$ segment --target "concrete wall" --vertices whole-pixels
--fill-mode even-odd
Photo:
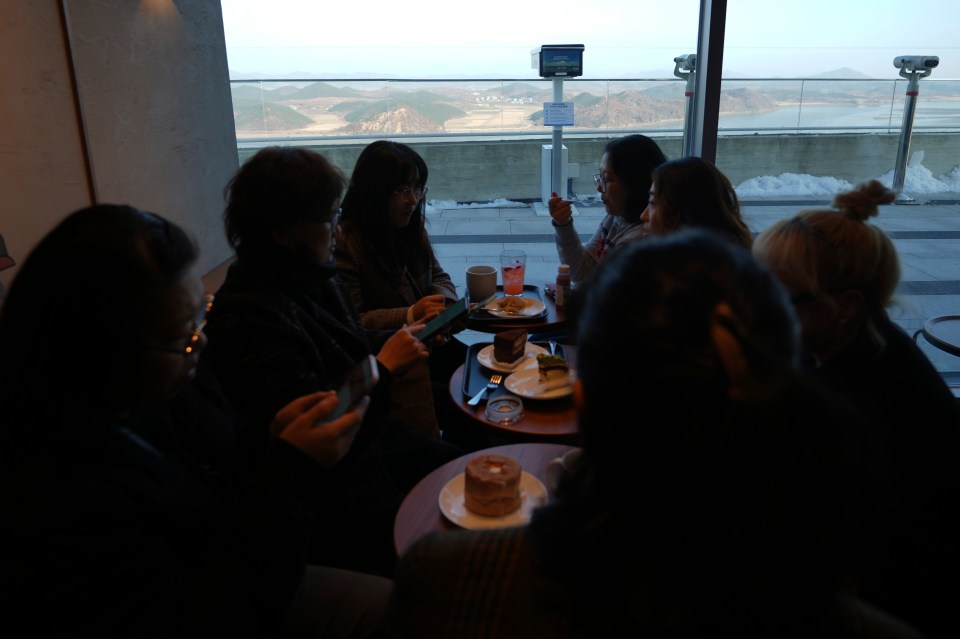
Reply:
[[[20,264],[35,244],[68,213],[93,203],[126,203],[164,215],[187,228],[201,243],[200,271],[209,270],[231,255],[221,231],[222,189],[238,165],[222,18],[219,0],[64,0],[65,17],[62,21],[58,3],[47,0],[5,0],[0,6],[0,72],[5,89],[0,94],[0,188],[4,194],[0,225],[9,252]],[[0,297],[15,273],[15,268],[0,272]],[[76,72],[76,82],[71,73],[71,60]]]
[[[718,139],[717,163],[735,185],[753,177],[789,173],[836,177],[854,183],[880,176],[894,169],[900,135],[876,134],[838,134],[833,135],[731,136]],[[550,140],[448,140],[418,141],[406,141],[423,156],[430,169],[430,199],[480,202],[500,198],[524,201],[540,201],[541,147]],[[923,152],[923,165],[937,175],[944,175],[960,164],[960,136],[951,134],[915,133],[912,137],[911,155]],[[564,138],[570,164],[579,164],[579,177],[573,179],[573,192],[577,194],[595,194],[592,175],[596,172],[607,138]],[[365,144],[305,145],[324,154],[348,175]],[[657,139],[667,158],[678,158],[681,152],[682,140],[678,137]],[[241,149],[241,162],[254,153],[256,149]]]

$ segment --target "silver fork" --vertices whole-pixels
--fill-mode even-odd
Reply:
[[[468,401],[468,405],[475,406],[486,396],[497,388],[503,380],[503,375],[496,373],[491,376],[489,383],[484,388]]]

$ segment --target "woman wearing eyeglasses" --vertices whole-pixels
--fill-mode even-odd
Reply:
[[[571,266],[571,279],[575,282],[583,281],[593,272],[600,260],[618,246],[643,237],[641,215],[646,207],[653,169],[668,160],[654,140],[644,135],[636,134],[610,141],[606,146],[600,164],[599,173],[594,175],[594,180],[607,214],[590,240],[583,245],[573,224],[571,202],[564,200],[554,193],[548,204],[555,232],[555,239],[560,261]]]
[[[44,637],[221,637],[342,636],[372,636],[387,605],[389,579],[305,565],[303,556],[312,521],[304,504],[350,448],[370,400],[336,420],[326,421],[337,404],[335,393],[319,392],[292,399],[275,410],[260,464],[240,475],[234,436],[240,421],[199,357],[207,342],[202,329],[210,302],[192,269],[198,249],[181,228],[158,216],[126,206],[98,205],[70,215],[41,241],[20,267],[0,316],[0,492],[4,513],[0,534],[0,593],[5,623]]]
[[[373,329],[396,329],[440,312],[457,298],[455,286],[436,258],[424,226],[428,171],[426,163],[418,153],[405,144],[382,140],[369,144],[359,155],[342,203],[341,233],[336,248],[339,277],[349,292],[365,327]],[[438,438],[439,428],[430,373],[432,367],[445,386],[453,369],[443,372],[445,360],[463,364],[465,350],[457,340],[443,345],[434,345],[428,363],[419,364],[394,383],[392,390],[395,417],[425,434]]]

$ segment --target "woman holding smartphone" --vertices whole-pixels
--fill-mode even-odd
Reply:
[[[340,283],[334,258],[343,181],[342,175],[322,154],[296,147],[266,147],[247,160],[228,184],[224,219],[227,238],[236,250],[237,260],[230,267],[206,326],[210,341],[207,354],[228,395],[252,422],[245,434],[247,450],[255,457],[262,453],[269,416],[292,397],[319,390],[337,389],[360,361],[374,353],[380,381],[371,394],[372,402],[350,454],[333,469],[330,492],[316,497],[314,510],[325,524],[315,530],[310,557],[319,562],[388,575],[396,558],[392,540],[393,518],[406,492],[431,470],[460,454],[460,449],[419,433],[415,427],[397,419],[392,407],[390,387],[428,356],[427,346],[416,336],[423,324],[381,330],[364,327],[349,296]]]
[[[162,218],[127,206],[99,205],[71,214],[43,239],[19,269],[0,316],[0,481],[6,523],[0,529],[0,563],[5,622],[39,636],[265,637],[310,636],[373,636],[379,628],[391,584],[388,579],[305,564],[303,558],[312,523],[306,507],[309,497],[350,452],[369,400],[333,420],[336,394],[322,391],[292,398],[273,412],[260,463],[242,474],[233,436],[241,423],[199,357],[207,343],[203,330],[211,301],[191,270],[198,250],[182,229]]]
[[[428,168],[422,157],[408,145],[382,140],[369,144],[359,155],[342,203],[341,233],[335,250],[339,275],[359,312],[363,325],[368,328],[395,329],[440,312],[458,299],[455,286],[436,258],[424,226]],[[450,340],[448,330],[440,344],[432,340],[430,359],[417,365],[393,385],[392,394],[396,416],[428,436],[440,437],[437,407],[443,412],[442,423],[451,421],[443,410],[450,402],[436,403],[434,393],[444,393],[451,374],[464,361],[466,349],[458,340]]]

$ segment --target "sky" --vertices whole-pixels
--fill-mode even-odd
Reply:
[[[230,71],[233,77],[275,77],[301,72],[312,76],[438,78],[537,78],[529,52],[542,44],[584,44],[584,78],[672,77],[674,57],[696,51],[700,1],[642,2],[635,0],[524,2],[496,0],[455,5],[448,0],[420,0],[415,4],[378,0],[330,3],[313,0],[221,0]],[[960,3],[955,0],[919,0],[909,3],[886,0],[804,0],[792,3],[767,0],[728,0],[723,77],[806,77],[846,67],[875,78],[892,79],[898,76],[892,62],[897,55],[938,55],[941,61],[933,76],[960,80],[960,40],[955,35],[960,23]]]

